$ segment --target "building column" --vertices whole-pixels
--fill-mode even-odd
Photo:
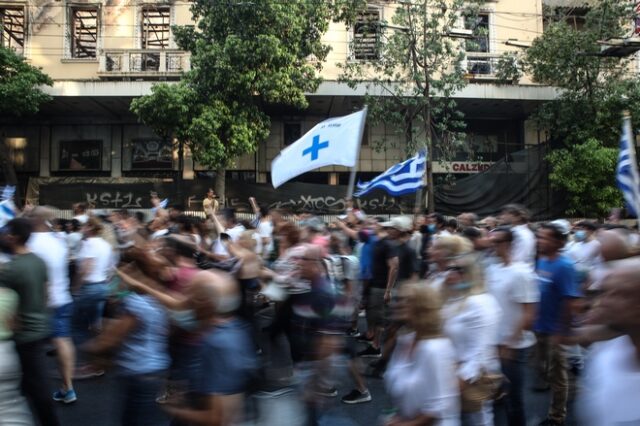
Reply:
[[[122,136],[123,132],[122,125],[111,125],[111,147],[110,145],[111,152],[111,177],[122,177],[122,151],[123,145]]]
[[[40,126],[39,138],[40,146],[40,153],[39,176],[42,177],[50,177],[51,173],[50,157],[51,143],[51,126]]]

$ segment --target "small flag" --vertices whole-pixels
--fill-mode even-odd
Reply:
[[[394,165],[386,171],[369,182],[362,183],[358,182],[358,191],[353,195],[360,197],[375,189],[381,189],[393,196],[399,196],[415,192],[423,185],[423,179],[426,163],[426,156],[424,152],[420,152],[415,156],[401,163]]]
[[[629,115],[625,115],[623,119],[623,125],[620,143],[620,150],[616,172],[616,180],[626,202],[628,211],[633,215],[637,217],[640,212],[640,178],[638,172],[635,150],[635,143],[631,126],[631,120]]]
[[[3,201],[13,199],[16,189],[16,187],[12,185],[8,185],[3,188],[2,193],[0,197],[0,201]]]
[[[349,167],[354,167],[357,161],[364,124],[366,117],[366,109],[346,116],[328,119],[316,125],[298,140],[283,150],[273,161],[271,165],[271,174],[273,187],[276,188],[293,178],[311,170],[330,165],[339,165]]]

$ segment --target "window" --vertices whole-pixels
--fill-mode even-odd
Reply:
[[[377,9],[369,9],[358,16],[353,28],[352,53],[353,60],[376,60],[380,59],[380,30],[381,12]]]
[[[487,53],[490,51],[489,28],[489,14],[480,14],[474,17],[467,17],[465,20],[465,28],[473,31],[473,39],[466,41],[466,52],[483,52]]]
[[[164,49],[169,47],[170,37],[170,7],[146,7],[142,9],[141,26],[141,49]]]
[[[102,140],[66,140],[60,142],[59,170],[66,170],[81,171],[88,170],[101,170],[102,152]]]
[[[0,43],[3,47],[11,49],[20,54],[24,54],[25,38],[25,12],[23,7],[8,7],[2,6],[0,9]]]
[[[489,75],[493,74],[492,60],[486,56],[490,51],[489,14],[480,14],[475,17],[465,17],[465,28],[473,31],[473,38],[465,42],[465,49],[467,53],[467,73],[474,75]]]
[[[171,169],[173,166],[173,147],[171,141],[154,138],[148,139],[133,139],[131,145],[131,170],[158,169]]]
[[[96,58],[98,39],[99,11],[97,7],[92,8],[80,7],[72,7],[70,13],[71,52],[71,58]]]
[[[284,146],[287,146],[298,140],[301,136],[301,123],[293,123],[289,122],[289,123],[285,122],[283,127],[283,138]]]

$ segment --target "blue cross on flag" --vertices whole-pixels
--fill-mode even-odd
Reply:
[[[294,143],[282,150],[280,154],[273,160],[271,167],[272,185],[276,188],[291,179],[306,172],[325,166],[338,165],[352,168],[356,165],[364,123],[366,116],[365,110],[345,116],[328,119],[318,124]]]

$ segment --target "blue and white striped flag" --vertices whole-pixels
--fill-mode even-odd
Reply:
[[[635,150],[635,141],[633,135],[631,124],[631,119],[629,115],[624,115],[623,122],[622,133],[620,143],[620,150],[616,172],[616,180],[626,202],[628,211],[633,215],[637,217],[640,212],[640,179],[638,171]]]
[[[358,182],[358,190],[353,196],[360,197],[375,189],[381,189],[393,196],[399,196],[415,192],[423,185],[423,176],[426,164],[426,156],[424,152],[420,152],[415,156],[401,163],[394,165],[386,171],[369,182],[362,183]]]

